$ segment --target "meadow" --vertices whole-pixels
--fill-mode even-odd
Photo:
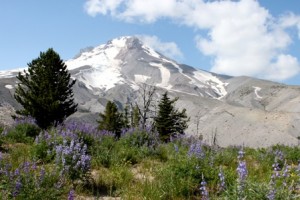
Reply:
[[[170,139],[168,143],[161,142],[157,134],[149,129],[143,130],[138,128],[123,130],[120,138],[116,139],[113,133],[96,129],[98,128],[88,124],[70,122],[42,131],[35,124],[33,120],[18,120],[11,128],[0,127],[0,199],[79,199],[111,197],[117,199],[176,199],[262,199],[300,199],[300,146],[290,147],[277,145],[272,147],[261,149],[252,149],[241,146],[222,148],[215,145],[210,147],[198,138],[181,135]]]

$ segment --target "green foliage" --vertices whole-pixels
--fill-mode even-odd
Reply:
[[[200,199],[204,198],[200,190],[201,183],[205,178],[209,199],[266,199],[274,188],[274,199],[299,199],[300,173],[298,163],[300,148],[296,147],[277,146],[264,149],[258,149],[244,148],[245,155],[243,157],[248,171],[242,193],[238,191],[239,186],[237,168],[241,160],[237,157],[241,148],[233,147],[221,148],[215,146],[211,147],[194,138],[179,138],[167,143],[158,143],[157,136],[143,130],[130,130],[118,139],[106,132],[99,132],[95,134],[86,126],[80,128],[73,126],[69,128],[65,127],[57,127],[50,130],[41,132],[34,143],[18,143],[10,138],[9,132],[5,135],[0,155],[0,199],[66,199],[67,193],[72,186],[82,198],[95,198],[103,196],[119,197],[123,199]],[[83,162],[82,156],[87,156],[88,160],[92,159],[92,169],[82,170],[84,168],[76,168],[78,161]],[[221,188],[219,174],[221,169],[225,179],[224,189]],[[24,127],[17,132],[25,131],[22,135],[30,135]],[[274,170],[274,162],[278,163],[279,169]],[[22,185],[21,189],[16,190],[19,181]],[[276,171],[280,176],[274,176]],[[45,172],[42,179],[43,168]],[[27,160],[30,164],[26,166]]]
[[[9,130],[8,131],[6,136],[5,137],[13,142],[24,143],[32,143],[37,135],[40,133],[41,129],[37,126],[33,124],[23,123],[22,124],[18,124]]]
[[[33,60],[28,65],[28,71],[24,71],[24,74],[20,73],[16,77],[20,81],[14,95],[15,99],[23,106],[23,110],[19,110],[18,113],[25,116],[31,116],[36,119],[38,126],[44,129],[61,122],[67,117],[76,111],[77,106],[74,102],[72,87],[75,83],[75,80],[71,80],[67,67],[56,52],[52,49],[49,49],[45,52],[41,52],[39,57]]]
[[[3,142],[4,136],[4,132],[3,134],[4,130],[4,127],[0,126],[0,151],[2,146],[2,145],[4,141]]]
[[[179,99],[177,98],[176,98],[172,100],[168,97],[168,93],[166,91],[161,99],[158,106],[159,107],[158,114],[155,119],[155,126],[157,130],[160,135],[161,140],[167,142],[169,141],[171,136],[173,136],[177,134],[181,134],[185,133],[183,131],[188,127],[187,123],[189,119],[186,114],[186,109],[183,109],[180,113],[176,108],[175,110],[174,103]]]
[[[98,122],[99,124],[98,129],[101,130],[105,130],[109,131],[114,132],[117,138],[119,138],[121,134],[121,130],[124,124],[123,123],[123,116],[122,114],[118,112],[118,109],[115,103],[110,101],[107,102],[106,107],[104,113],[100,113],[99,116],[100,116],[100,120]]]
[[[136,130],[136,131],[123,135],[118,141],[113,138],[108,136],[102,138],[101,142],[97,143],[92,147],[91,152],[93,158],[93,163],[95,166],[112,167],[110,166],[129,164],[136,164],[142,161],[142,159],[152,154],[156,151],[153,149],[157,143],[156,139],[143,130]]]
[[[122,122],[123,128],[129,128],[130,127],[130,123],[129,118],[130,117],[129,114],[129,110],[127,109],[129,109],[127,105],[126,105],[124,109],[123,117]]]
[[[114,151],[115,143],[115,138],[108,136],[106,136],[102,138],[101,143],[94,143],[96,144],[92,146],[91,150],[91,154],[94,159],[92,161],[92,165],[95,167],[103,166],[104,167],[110,167],[112,163],[112,157],[114,156],[112,152]]]
[[[16,168],[12,168],[4,167],[4,163],[0,164],[1,168],[5,168],[5,173],[0,174],[0,195],[1,199],[12,199],[16,200],[29,199],[60,199],[65,192],[65,188],[63,188],[58,184],[63,184],[61,178],[55,169],[50,169],[46,170],[45,168],[37,168],[36,164],[25,161]],[[6,173],[10,174],[9,176],[5,176]]]
[[[139,109],[138,106],[135,106],[133,109],[132,118],[132,122],[131,126],[136,128],[139,127],[140,119]]]

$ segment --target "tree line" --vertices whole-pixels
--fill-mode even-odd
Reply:
[[[41,52],[39,57],[31,61],[28,65],[28,70],[18,74],[16,77],[19,82],[14,95],[17,102],[21,104],[23,108],[16,113],[22,116],[29,116],[33,117],[40,128],[45,129],[60,124],[69,116],[77,111],[77,105],[74,101],[74,94],[72,88],[76,81],[71,79],[71,76],[65,64],[58,54],[51,48],[45,52]],[[151,125],[153,131],[157,131],[162,141],[168,142],[170,137],[176,134],[183,134],[189,120],[186,113],[186,108],[180,111],[175,107],[175,103],[179,98],[172,99],[168,96],[168,92],[164,93],[159,101],[157,109],[153,110],[153,101],[156,90],[154,86],[143,84],[139,90],[142,98],[140,103],[136,102],[124,107],[123,111],[119,111],[117,105],[112,101],[107,102],[104,112],[99,114],[98,128],[102,130],[107,130],[115,133],[116,138],[120,137],[122,129],[139,127],[145,130],[147,125]]]

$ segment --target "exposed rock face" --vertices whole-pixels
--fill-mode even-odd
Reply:
[[[71,118],[96,124],[98,113],[104,109],[107,101],[112,99],[121,107],[126,104],[137,100],[141,82],[157,87],[155,99],[159,98],[164,91],[168,90],[171,97],[179,97],[177,108],[186,108],[191,119],[187,134],[200,135],[209,143],[216,137],[217,144],[221,146],[240,145],[255,147],[263,147],[278,144],[297,145],[300,134],[300,86],[289,86],[268,81],[245,77],[230,77],[211,73],[182,64],[177,63],[146,46],[137,37],[122,37],[110,41],[106,44],[84,50],[73,59],[65,61],[73,77],[77,81],[74,87],[75,99],[79,106],[78,111]],[[15,75],[17,70],[12,71],[0,72],[0,90],[1,102],[5,102],[17,109],[21,108],[12,97],[16,83]]]

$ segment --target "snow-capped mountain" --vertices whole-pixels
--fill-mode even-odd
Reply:
[[[122,106],[138,100],[141,84],[145,83],[157,87],[157,92],[155,97],[158,101],[161,95],[166,89],[171,97],[179,97],[177,107],[186,108],[191,120],[187,134],[202,135],[207,142],[212,142],[215,136],[218,145],[222,146],[235,145],[241,145],[257,147],[263,147],[279,143],[293,145],[299,144],[297,139],[300,135],[300,86],[288,86],[268,81],[260,80],[248,77],[232,77],[215,74],[178,63],[153,50],[136,37],[119,37],[99,46],[85,49],[72,59],[65,61],[71,73],[73,79],[77,80],[73,88],[75,99],[78,104],[78,112],[73,115],[73,119],[95,123],[98,118],[98,113],[104,110],[107,100],[113,100],[122,110]],[[8,71],[0,71],[0,105],[10,105],[19,110],[20,106],[14,99],[13,95],[16,84],[16,74],[21,70],[12,70]]]
[[[73,77],[85,84],[86,88],[106,91],[120,84],[127,84],[133,89],[138,89],[138,84],[144,82],[167,90],[193,94],[194,95],[208,96],[214,98],[221,98],[226,95],[225,82],[216,75],[187,66],[178,64],[174,61],[167,58],[150,48],[146,46],[136,37],[121,37],[110,41],[106,45],[101,45],[82,53],[73,59],[66,61],[67,66],[71,70],[76,70]]]

